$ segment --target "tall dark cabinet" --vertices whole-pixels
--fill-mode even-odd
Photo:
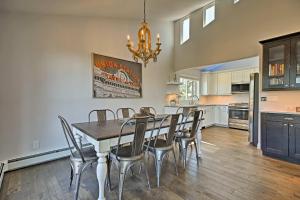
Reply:
[[[300,32],[283,36],[259,42],[263,45],[263,79],[262,86],[264,91],[273,90],[295,90],[300,89]]]

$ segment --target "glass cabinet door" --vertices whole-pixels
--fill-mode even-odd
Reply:
[[[289,86],[289,73],[290,51],[290,41],[281,41],[279,42],[273,43],[270,45],[266,45],[264,49],[264,88],[270,89],[283,88],[288,88]]]
[[[300,88],[300,37],[295,37],[297,38],[292,39],[291,48],[291,54],[292,58],[291,62],[290,79],[290,87],[293,88]]]

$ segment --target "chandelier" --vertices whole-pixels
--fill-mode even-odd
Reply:
[[[160,35],[158,34],[157,33],[156,49],[152,50],[151,45],[151,33],[150,28],[147,22],[146,21],[146,0],[144,0],[144,19],[138,32],[138,45],[136,50],[134,47],[134,45],[130,38],[130,35],[127,35],[127,38],[128,42],[126,46],[127,46],[129,50],[133,55],[134,62],[135,60],[137,63],[140,58],[143,62],[145,67],[149,62],[150,58],[151,60],[152,58],[155,63],[157,61],[157,57],[161,51],[160,47],[161,45],[160,39]]]

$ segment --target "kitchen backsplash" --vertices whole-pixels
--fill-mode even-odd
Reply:
[[[201,96],[200,100],[200,104],[221,104],[238,103],[248,103],[249,101],[249,94],[247,93],[245,94],[236,94],[228,96]]]
[[[271,91],[269,92],[261,92],[261,97],[267,97],[267,101],[261,101],[260,104],[260,110],[263,111],[277,111],[290,112],[294,112],[296,111],[296,107],[300,107],[300,100],[299,102],[300,96],[300,91]]]

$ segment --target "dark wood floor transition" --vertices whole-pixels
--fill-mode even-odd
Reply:
[[[125,181],[124,194],[124,199],[132,200],[135,199],[141,199],[145,200],[149,199],[178,200],[186,199],[193,200],[279,200],[300,199],[300,166],[276,160],[262,156],[260,152],[255,148],[248,145],[246,132],[231,129],[221,128],[210,128],[203,131],[203,157],[198,167],[194,153],[189,153],[187,169],[184,171],[180,164],[178,178],[175,174],[171,160],[164,162],[163,171],[161,179],[161,188],[156,188],[155,180],[154,166],[151,157],[149,161],[149,171],[151,178],[152,189],[148,190],[146,186],[146,182],[143,174],[134,176],[128,175]],[[67,159],[63,159],[44,164],[6,173],[0,195],[0,200],[67,200],[72,199],[72,190],[70,191],[68,187],[69,173],[69,165]],[[90,200],[97,199],[98,190],[95,172],[95,166],[87,169],[82,178],[80,193],[80,199]],[[117,172],[114,168],[112,179],[112,183],[115,188],[111,192],[107,192],[107,199],[117,199]]]

